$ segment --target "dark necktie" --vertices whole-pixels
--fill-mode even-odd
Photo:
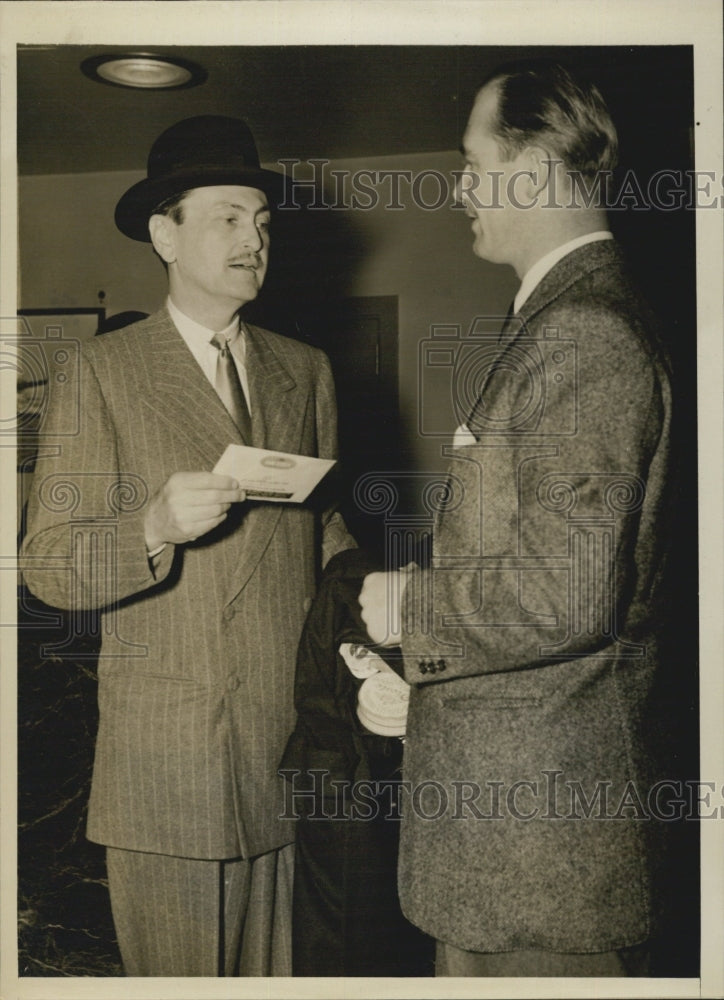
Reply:
[[[508,326],[512,318],[516,315],[514,307],[514,299],[510,304],[505,318],[502,325],[498,339],[498,343],[502,343],[507,333]]]
[[[251,417],[241,384],[235,362],[230,352],[228,340],[221,334],[216,334],[210,342],[219,350],[216,369],[215,388],[245,442],[251,445]]]
[[[477,399],[465,424],[476,437],[480,436],[475,432],[482,426],[484,426],[484,413],[485,405],[483,397],[484,384],[482,390]],[[511,302],[506,315],[503,321],[497,340],[498,346],[501,347],[509,335],[511,319],[516,315],[513,302]],[[488,377],[494,369],[494,364],[488,371]]]

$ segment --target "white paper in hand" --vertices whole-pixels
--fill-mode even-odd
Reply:
[[[304,501],[335,463],[334,461],[293,454],[276,452],[252,447],[230,444],[214,468],[213,472],[232,476],[245,491],[248,499],[277,502],[299,503]]]

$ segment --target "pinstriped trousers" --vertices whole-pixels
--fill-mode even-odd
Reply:
[[[291,912],[294,848],[293,843],[255,858],[226,861],[205,861],[107,848],[106,855],[113,918],[126,976],[204,977],[231,976],[291,976]]]

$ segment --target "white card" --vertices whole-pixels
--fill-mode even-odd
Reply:
[[[213,472],[232,476],[246,492],[247,499],[276,502],[299,503],[304,501],[336,461],[293,454],[283,453],[245,446],[229,444],[214,468]]]

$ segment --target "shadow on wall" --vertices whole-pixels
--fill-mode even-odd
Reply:
[[[355,296],[357,275],[364,262],[377,252],[376,236],[369,227],[363,228],[354,212],[320,208],[278,209],[273,220],[273,238],[269,270],[260,298],[242,308],[242,318],[324,350],[332,365],[337,393],[340,458],[337,498],[350,528],[360,544],[381,554],[384,547],[384,525],[381,518],[364,512],[353,498],[356,480],[371,470],[401,470],[411,461],[402,454],[398,383],[398,296]]]
[[[317,339],[301,329],[300,316],[313,313],[314,308],[331,299],[340,299],[352,294],[357,270],[364,260],[376,252],[368,230],[364,230],[355,220],[355,213],[350,211],[335,211],[330,208],[309,208],[301,203],[301,196],[294,196],[300,199],[300,207],[276,209],[272,222],[272,242],[268,272],[259,298],[243,307],[242,315],[247,320],[288,336],[314,343]]]

